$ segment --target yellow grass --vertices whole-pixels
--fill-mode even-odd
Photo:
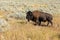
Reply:
[[[60,20],[59,16],[54,17],[56,16],[54,16],[53,24],[55,25],[51,26],[34,26],[31,22],[26,24],[25,21],[23,21],[12,19],[9,21],[8,21],[10,24],[10,29],[4,32],[0,32],[0,40],[60,40],[60,27],[59,23],[60,25]]]

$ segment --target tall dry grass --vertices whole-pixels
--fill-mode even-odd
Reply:
[[[24,24],[23,20],[21,24],[21,21],[16,21],[18,20],[13,19],[9,21],[7,22],[9,22],[11,26],[9,27],[12,28],[4,32],[1,32],[0,35],[0,40],[60,40],[60,24],[59,26],[60,22],[59,23],[60,20],[58,16],[53,18],[55,19],[53,21],[54,25],[52,26],[34,26],[31,22],[26,24],[25,22]]]

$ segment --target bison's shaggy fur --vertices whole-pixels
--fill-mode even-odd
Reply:
[[[48,26],[50,22],[52,26],[53,25],[52,21],[53,19],[52,15],[48,13],[43,12],[36,10],[35,11],[31,11],[33,12],[29,11],[25,14],[27,14],[26,17],[26,18],[29,22],[31,20],[35,22],[36,22],[36,24],[40,25],[42,21],[43,22],[46,22],[47,20],[48,24],[47,24]]]

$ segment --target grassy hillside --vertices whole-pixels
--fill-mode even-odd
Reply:
[[[0,0],[0,40],[60,40],[60,0],[47,0],[49,1],[45,0]],[[26,23],[26,12],[29,10],[33,11],[34,10],[38,10],[49,13],[53,15],[53,26],[49,26],[51,25],[47,26],[35,26],[34,27],[33,22],[30,22]],[[41,24],[45,24],[47,23],[43,23]]]
[[[10,24],[10,29],[6,31],[2,32],[0,32],[0,40],[60,40],[60,24],[59,26],[60,22],[58,21],[60,21],[59,17],[54,17],[53,23],[55,24],[52,26],[34,26],[33,23],[30,22],[26,24],[25,22],[18,20],[13,19],[7,22],[11,23]],[[57,21],[57,19],[58,19],[58,20]]]

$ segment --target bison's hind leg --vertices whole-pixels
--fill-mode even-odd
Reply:
[[[53,25],[53,23],[54,22],[50,21],[51,25]]]
[[[53,23],[52,20],[49,20],[47,24],[48,27],[49,23],[50,23],[52,27]]]

